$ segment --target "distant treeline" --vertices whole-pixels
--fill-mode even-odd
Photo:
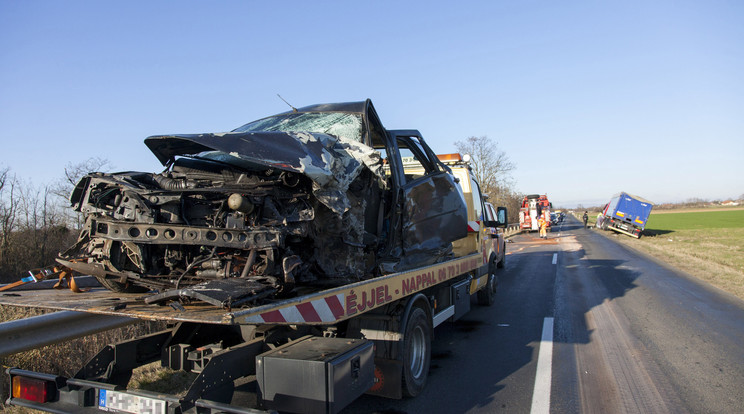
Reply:
[[[14,282],[27,275],[29,270],[44,267],[55,264],[55,259],[60,251],[72,245],[76,241],[80,226],[80,219],[69,207],[67,195],[73,186],[65,180],[41,188],[24,181],[11,174],[9,168],[1,168],[0,173],[0,283]]]
[[[667,210],[678,209],[701,208],[706,208],[728,206],[744,206],[744,193],[738,199],[718,200],[711,200],[699,198],[692,198],[682,202],[674,203],[664,203],[654,204],[654,210]],[[599,212],[604,209],[605,205],[586,207],[580,204],[574,209],[568,209],[571,210],[583,210]]]
[[[744,194],[737,199],[719,200],[709,200],[697,198],[693,198],[679,203],[664,203],[655,205],[653,209],[668,209],[691,208],[702,208],[717,207],[729,205],[735,206],[736,205],[744,205]]]

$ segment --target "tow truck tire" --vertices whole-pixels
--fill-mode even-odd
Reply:
[[[486,286],[482,289],[477,292],[477,301],[479,305],[484,306],[490,306],[494,303],[496,287],[496,275],[491,271]]]
[[[502,256],[501,260],[496,263],[496,267],[499,268],[504,268],[505,266],[506,253],[505,252],[505,246],[506,245],[502,246],[502,251],[504,251],[504,255]]]
[[[414,397],[421,393],[425,386],[430,365],[431,353],[431,342],[432,334],[431,329],[426,312],[418,306],[410,310],[405,330],[403,339],[400,343],[401,358],[403,363],[403,373],[402,390],[404,395],[408,397]]]

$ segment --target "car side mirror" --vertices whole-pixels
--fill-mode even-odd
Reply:
[[[505,207],[497,207],[497,219],[498,227],[507,227],[508,223],[507,216],[507,208]]]

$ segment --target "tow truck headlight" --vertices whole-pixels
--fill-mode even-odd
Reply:
[[[12,398],[18,398],[40,403],[44,403],[48,401],[51,394],[50,390],[52,385],[48,381],[20,376],[13,376],[12,381]]]

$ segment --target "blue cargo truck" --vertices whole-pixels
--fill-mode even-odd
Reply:
[[[653,206],[653,203],[641,197],[622,192],[613,196],[608,204],[605,206],[601,228],[605,230],[610,229],[639,239],[644,229]]]

